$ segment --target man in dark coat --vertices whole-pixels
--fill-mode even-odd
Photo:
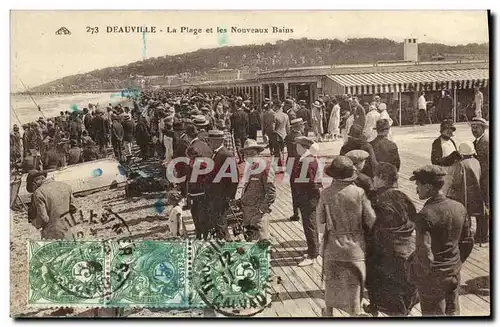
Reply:
[[[210,183],[208,195],[210,206],[210,217],[211,225],[215,228],[216,238],[228,241],[230,241],[226,216],[224,215],[230,200],[234,199],[238,184],[238,173],[236,163],[236,159],[231,151],[224,147],[224,131],[213,130],[209,132],[209,144],[214,153],[211,158],[214,162],[214,167],[210,175]],[[222,177],[223,174],[231,173],[231,177]]]
[[[140,149],[141,155],[142,160],[149,158],[149,146],[151,139],[150,129],[149,128],[147,124],[146,118],[142,115],[139,119],[139,121],[135,127],[135,135],[136,141]]]
[[[450,94],[449,90],[445,90],[444,89],[442,98],[441,98],[439,107],[438,112],[438,121],[442,122],[446,119],[451,119],[453,114],[453,107],[454,109],[453,99]]]
[[[364,128],[366,119],[366,113],[364,107],[359,103],[359,99],[355,96],[354,96],[351,103],[351,112],[354,112],[354,123],[352,124],[356,124]]]
[[[188,198],[191,203],[191,213],[193,221],[195,225],[196,234],[196,238],[207,240],[210,232],[213,227],[211,224],[210,217],[206,216],[206,211],[210,204],[210,200],[207,193],[210,184],[209,182],[210,174],[198,174],[198,171],[206,168],[207,163],[201,162],[202,163],[197,162],[196,158],[212,158],[213,152],[207,143],[198,138],[196,126],[187,126],[186,133],[191,140],[185,154],[190,160],[187,177],[187,186]]]
[[[303,225],[307,246],[307,251],[304,260],[299,263],[298,266],[306,266],[314,264],[319,254],[319,244],[318,231],[316,219],[316,209],[320,195],[320,190],[322,186],[320,179],[316,179],[318,171],[318,162],[316,157],[318,148],[318,144],[304,136],[295,139],[297,148],[298,164],[294,166],[292,173],[290,182],[294,185],[296,199],[296,203],[301,213]],[[305,171],[305,177],[303,171]]]
[[[358,125],[352,125],[349,131],[348,138],[347,142],[341,147],[340,151],[340,155],[345,155],[349,152],[353,150],[361,150],[366,151],[369,155],[367,162],[361,171],[369,177],[373,177],[373,170],[377,167],[377,162],[373,148],[371,144],[364,139],[363,134],[363,128]]]
[[[410,181],[416,181],[418,197],[422,200],[427,200],[415,219],[416,231],[416,249],[407,260],[406,265],[409,281],[417,287],[419,293],[422,315],[426,316],[447,315],[460,315],[459,294],[461,263],[459,245],[468,229],[467,224],[467,212],[463,205],[458,202],[445,197],[440,190],[444,184],[444,177],[447,173],[442,167],[434,165],[427,165],[414,171]]]
[[[124,132],[123,126],[121,124],[119,120],[119,117],[115,114],[114,113],[112,117],[111,134],[111,141],[113,148],[115,156],[119,162],[120,161],[122,160],[122,151]]]
[[[270,105],[266,106],[262,116],[262,135],[263,133],[264,142],[268,142],[270,151],[272,153],[276,143],[273,137],[274,133],[275,117],[275,113],[273,109],[272,109]]]
[[[391,141],[387,138],[390,128],[390,122],[386,119],[381,119],[377,121],[375,129],[376,129],[378,136],[371,142],[377,163],[386,162],[394,165],[397,169],[399,171],[401,163],[397,145]]]
[[[310,110],[306,108],[306,101],[304,100],[299,100],[299,103],[300,107],[296,114],[296,118],[302,118],[302,119],[305,123],[304,136],[308,136],[310,128],[311,128],[311,114]]]
[[[367,239],[367,254],[366,263],[367,271],[366,286],[368,290],[370,305],[365,307],[365,311],[377,316],[379,311],[392,316],[407,316],[418,299],[415,286],[407,281],[405,271],[405,262],[414,249],[415,238],[412,234],[415,229],[414,222],[417,214],[415,206],[409,197],[397,189],[398,174],[396,167],[388,163],[382,162],[377,167],[374,179],[374,190],[369,197],[377,217],[372,230]]]
[[[292,120],[290,126],[291,131],[290,131],[285,138],[286,145],[288,158],[287,159],[287,165],[290,160],[294,161],[293,162],[292,171],[297,164],[300,157],[297,152],[297,147],[295,141],[297,137],[303,136],[303,132],[305,127],[305,122],[301,118],[297,118]],[[290,184],[292,197],[293,215],[289,219],[292,221],[296,221],[300,220],[298,206],[296,200],[296,194],[293,182]]]
[[[370,154],[363,150],[351,150],[344,155],[349,158],[353,163],[354,167],[356,171],[356,179],[354,182],[357,186],[363,189],[368,196],[371,192],[373,190],[372,179],[367,175],[362,172],[365,166],[366,160],[369,158]]]
[[[249,109],[249,114],[248,112],[249,120],[249,135],[248,137],[252,139],[257,140],[257,133],[261,128],[261,120],[259,112],[252,106]]]
[[[488,124],[484,118],[478,118],[476,117],[472,119],[471,126],[472,133],[475,138],[474,145],[481,168],[480,184],[482,197],[486,207],[486,211],[484,216],[478,218],[477,224],[476,237],[478,243],[486,243],[490,240],[488,236],[489,230],[489,224],[490,214],[489,216],[490,200],[489,184],[490,176],[490,167],[489,163],[490,159],[489,150],[489,136],[487,132]]]
[[[124,115],[124,120],[122,124],[124,132],[123,140],[125,149],[125,156],[129,157],[130,156],[132,155],[132,144],[134,140],[135,128],[135,124],[133,120],[130,115]]]
[[[243,107],[239,107],[231,116],[230,121],[231,119],[231,131],[234,137],[237,150],[239,155],[240,151],[249,135],[249,120],[248,115],[245,111]],[[241,155],[240,157],[240,161],[242,160]]]
[[[109,129],[107,120],[103,116],[103,115],[100,111],[96,111],[96,115],[92,121],[92,125],[94,140],[99,147],[99,151],[101,155],[105,154],[107,144],[108,132]]]

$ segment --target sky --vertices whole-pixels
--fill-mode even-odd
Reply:
[[[62,77],[108,67],[124,65],[147,58],[190,52],[202,48],[212,48],[250,44],[262,44],[279,40],[306,38],[313,39],[341,39],[369,37],[391,39],[400,43],[406,38],[417,38],[418,42],[451,44],[488,43],[488,24],[486,11],[11,11],[11,92],[24,90],[20,80],[30,88]],[[156,27],[156,33],[107,33],[107,28],[114,26],[137,26]],[[217,27],[233,28],[269,28],[269,33],[228,33],[222,38],[217,32]],[[70,31],[72,35],[55,35],[56,30],[64,26]],[[294,30],[287,33],[272,33],[272,26]],[[202,33],[180,32],[182,26],[193,29],[202,28]],[[167,33],[167,27],[178,29],[176,33]],[[99,29],[98,33],[90,34],[95,27]]]

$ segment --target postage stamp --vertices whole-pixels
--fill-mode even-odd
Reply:
[[[191,268],[187,259],[187,242],[147,241],[138,241],[134,243],[134,248],[128,247],[120,247],[119,242],[111,241],[110,246],[109,279],[111,293],[106,300],[106,306],[115,307],[154,307],[169,308],[188,307],[188,284],[186,278],[186,272]]]
[[[207,242],[193,241],[193,263],[192,286],[193,290],[192,299],[192,305],[196,306],[202,303],[211,308],[221,309],[228,308],[263,308],[270,304],[270,298],[268,293],[270,272],[269,257],[269,245],[264,243],[236,242],[225,242],[213,241]]]
[[[28,248],[28,261],[29,265],[28,282],[28,305],[33,306],[100,306],[104,304],[104,293],[105,257],[103,243],[96,241],[29,241]]]

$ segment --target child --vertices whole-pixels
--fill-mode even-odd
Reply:
[[[182,197],[180,193],[174,190],[167,193],[167,204],[165,210],[165,218],[167,221],[170,231],[172,237],[177,237],[184,236],[186,232],[185,226],[182,220],[182,214],[183,212],[181,203]]]

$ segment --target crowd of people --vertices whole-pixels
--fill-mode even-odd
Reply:
[[[135,142],[141,150],[138,156],[144,160],[155,158],[166,164],[177,158],[188,157],[189,161],[176,163],[174,175],[187,176],[186,181],[173,185],[186,201],[186,208],[190,210],[197,239],[217,238],[230,241],[227,211],[230,201],[235,200],[239,181],[229,176],[215,178],[227,168],[226,161],[238,163],[237,169],[256,158],[267,148],[280,167],[291,158],[293,163],[289,172],[293,212],[290,221],[302,221],[307,247],[299,266],[315,265],[322,257],[325,286],[325,316],[331,316],[335,307],[353,315],[362,315],[361,300],[366,286],[370,304],[363,311],[376,315],[379,311],[391,315],[408,315],[415,304],[420,301],[423,315],[455,315],[461,313],[458,301],[461,265],[468,257],[474,243],[471,227],[471,216],[477,220],[476,243],[488,243],[489,209],[489,144],[486,119],[475,117],[470,124],[475,141],[456,145],[453,140],[454,124],[448,120],[443,121],[438,139],[432,144],[431,163],[414,171],[411,180],[415,182],[419,198],[426,201],[419,213],[406,194],[398,189],[398,172],[402,164],[397,145],[391,139],[392,120],[387,113],[387,106],[376,95],[366,111],[356,96],[320,97],[308,109],[305,102],[288,97],[284,101],[265,99],[260,113],[257,105],[244,96],[225,96],[216,94],[172,93],[166,90],[143,91],[139,98],[134,100],[132,110],[123,106],[107,107],[107,113],[94,106],[79,113],[62,114],[56,119],[23,125],[25,135],[13,137],[25,150],[14,150],[16,159],[34,149],[39,152],[43,170],[89,160],[104,155],[107,146],[111,143],[116,159],[125,164],[134,156],[131,145]],[[266,168],[246,180],[239,202],[246,241],[270,241],[269,215],[277,193],[275,179]],[[325,173],[334,181],[325,188],[316,178],[320,166],[317,157],[319,143],[328,137],[344,142],[340,152],[325,169]],[[46,174],[33,170],[27,175],[29,191],[39,195]],[[59,210],[44,210],[44,219],[36,219],[39,209],[32,212],[37,228],[56,226],[49,221],[59,219]],[[197,158],[212,158],[214,165],[210,172],[191,178]],[[63,206],[71,205],[71,196],[67,196]],[[259,129],[263,136],[263,142],[256,141]],[[44,186],[43,196],[52,197]],[[72,147],[64,149],[66,139]]]

